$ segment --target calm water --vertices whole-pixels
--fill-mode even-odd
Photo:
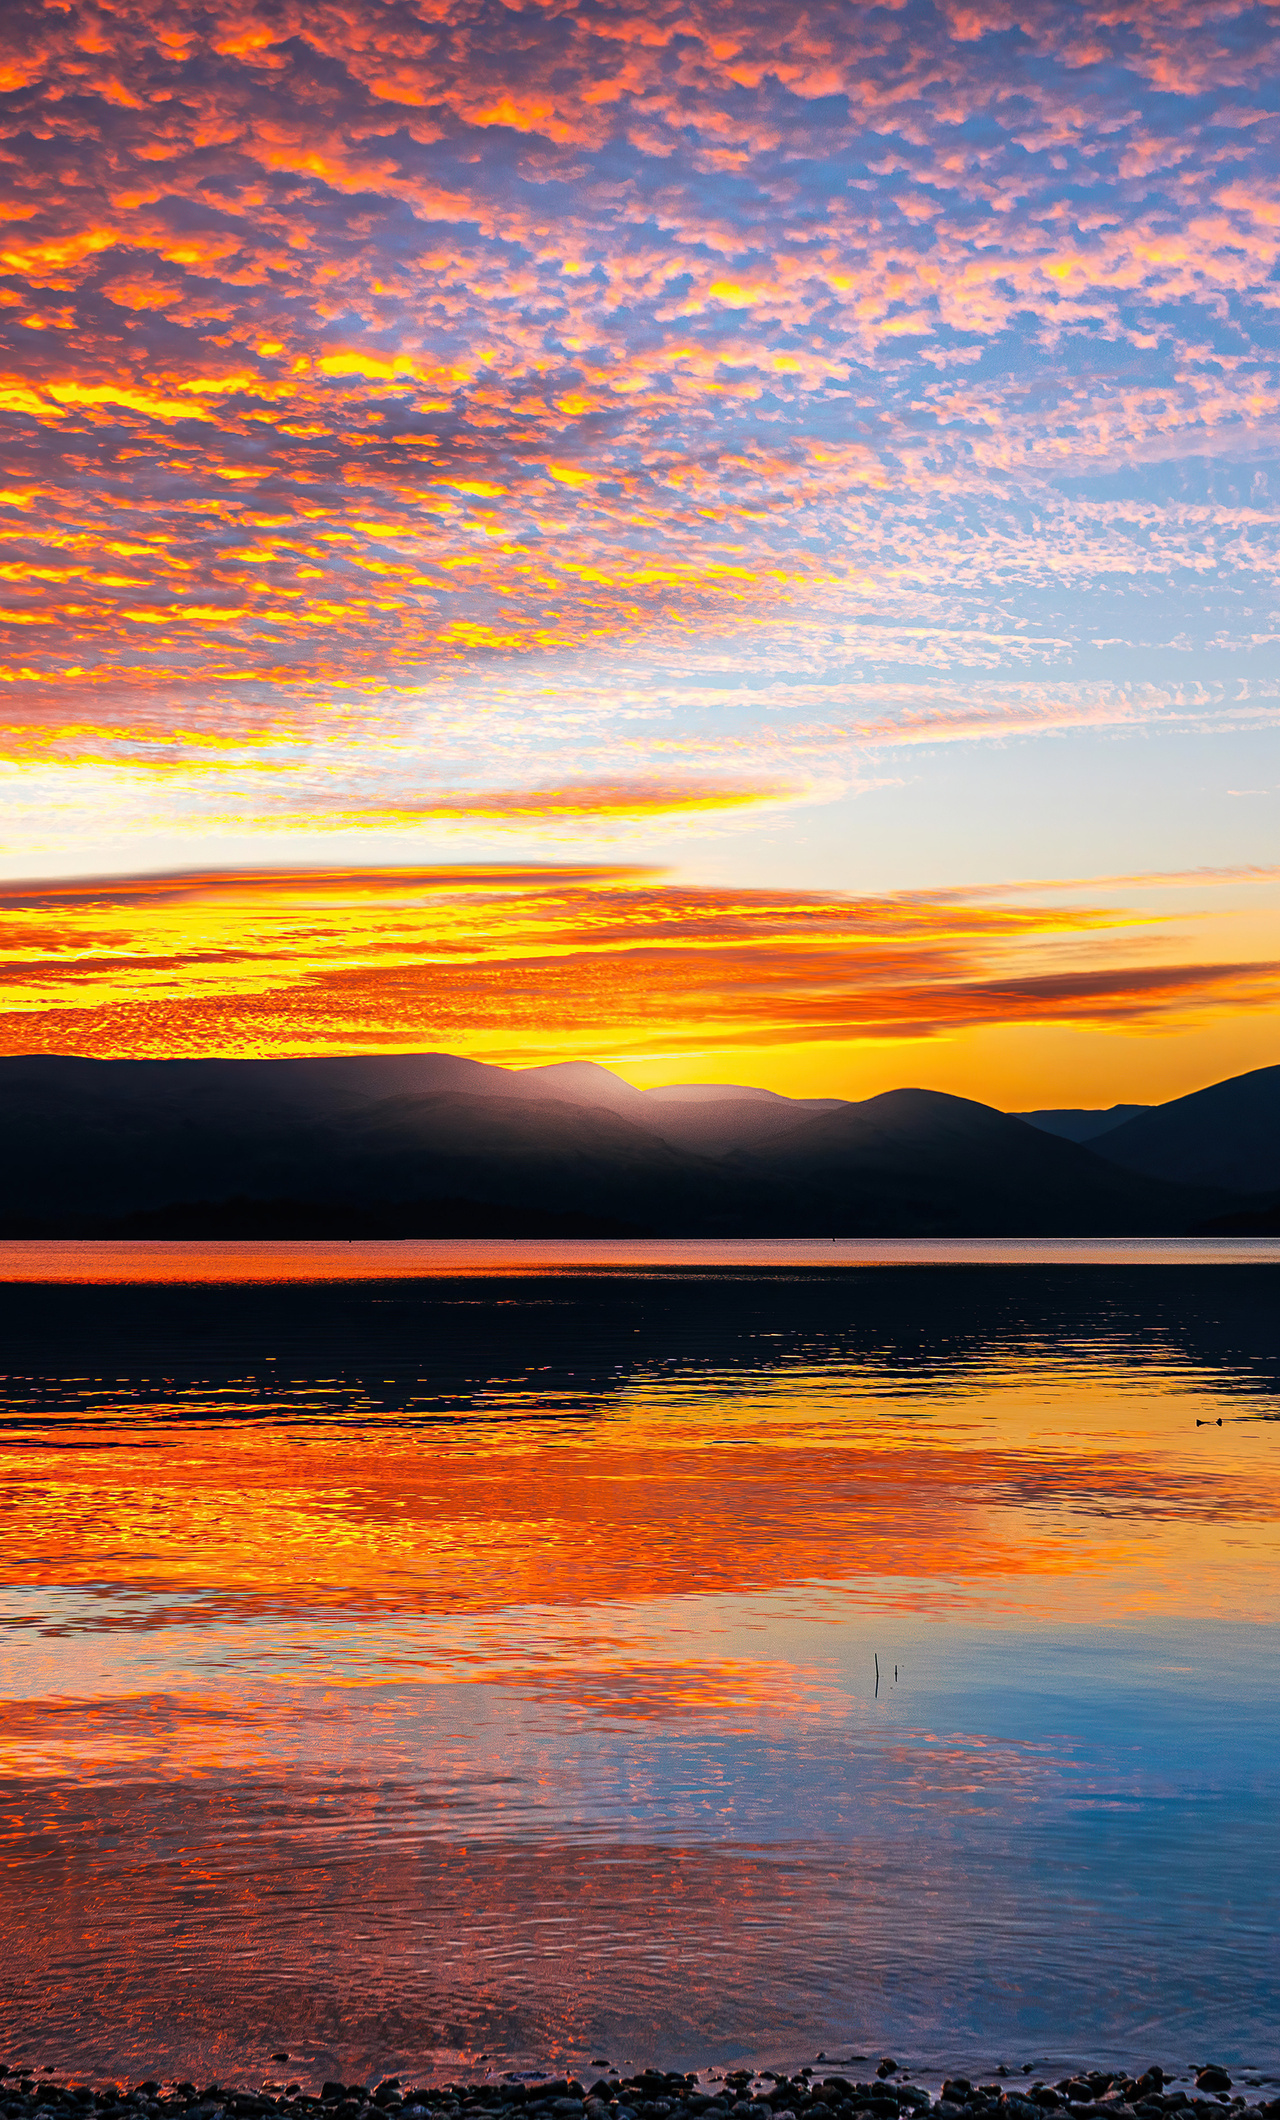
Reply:
[[[567,1246],[495,1245],[0,1246],[1,1496],[0,1767],[0,2053],[85,2073],[268,2077],[283,2047],[290,2080],[656,2059],[684,2066],[888,2053],[922,2066],[1100,2058],[1280,2065],[1280,1249],[1273,1245]]]

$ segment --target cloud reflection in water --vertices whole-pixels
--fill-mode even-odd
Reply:
[[[501,1292],[457,1281],[223,1288],[8,1289],[7,1557],[3,1861],[26,1922],[3,1984],[69,2064],[223,2069],[280,2043],[341,2075],[474,2050],[510,2058],[799,2058],[836,2039],[995,2059],[988,2046],[1258,2040],[1276,1991],[1266,1944],[1274,1821],[1278,1464],[1270,1267],[506,1279]]]

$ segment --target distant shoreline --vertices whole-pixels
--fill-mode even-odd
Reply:
[[[1164,1238],[1107,1236],[1098,1238],[649,1238],[261,1239],[213,1238],[0,1238],[0,1286],[45,1285],[82,1289],[95,1285],[353,1284],[379,1281],[593,1279],[702,1276],[824,1278],[873,1272],[1125,1269],[1160,1271],[1274,1267],[1280,1263],[1280,1237]]]

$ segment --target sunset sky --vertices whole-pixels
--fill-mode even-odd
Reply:
[[[855,1097],[912,1080],[1014,1106],[1166,1097],[1280,1057],[1280,606],[1276,444],[1280,413],[1280,5],[1221,0],[886,0],[645,0],[272,0],[48,5],[7,7],[0,65],[3,736],[0,844],[5,1050],[174,1053],[446,1049],[514,1063],[594,1056],[642,1083],[704,1077]]]

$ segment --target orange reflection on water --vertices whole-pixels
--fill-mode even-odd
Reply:
[[[483,1238],[390,1240],[120,1239],[0,1239],[0,1283],[95,1285],[182,1284],[274,1284],[466,1277],[493,1279],[532,1275],[557,1277],[576,1274],[797,1266],[823,1269],[940,1264],[1206,1265],[1280,1262],[1280,1238],[793,1238],[737,1239],[695,1238]]]
[[[1094,1351],[1089,1359],[1001,1355],[928,1389],[894,1392],[853,1364],[815,1360],[746,1375],[650,1367],[551,1415],[532,1406],[428,1422],[209,1417],[198,1396],[108,1408],[66,1430],[12,1430],[3,1453],[3,1501],[21,1536],[6,1541],[5,1575],[72,1644],[55,1658],[57,1697],[75,1696],[74,1745],[81,1762],[167,1751],[210,1762],[257,1753],[288,1698],[319,1687],[335,1722],[346,1690],[482,1682],[607,1718],[702,1717],[715,1724],[759,1722],[783,1694],[796,1712],[823,1712],[830,1685],[738,1631],[733,1616],[773,1597],[837,1624],[861,1608],[1097,1624],[1180,1615],[1280,1616],[1280,1487],[1275,1428],[1175,1363],[1137,1372]],[[37,1717],[8,1720],[8,1758],[55,1769],[64,1743],[36,1669]],[[95,1697],[138,1704],[123,1720],[85,1718]],[[56,1598],[71,1595],[75,1617],[58,1620]]]
[[[585,1418],[511,1414],[456,1426],[365,1428],[352,1422],[174,1421],[167,1401],[82,1430],[78,1445],[6,1450],[10,1496],[24,1523],[21,1580],[69,1585],[125,1580],[146,1594],[149,1626],[181,1609],[184,1621],[260,1613],[456,1613],[605,1603],[871,1577],[944,1602],[1002,1595],[1038,1604],[1037,1577],[1097,1577],[1162,1532],[1268,1520],[1278,1495],[1254,1427],[1209,1458],[1170,1434],[1170,1404],[1159,1394],[1136,1410],[1122,1400],[1127,1429],[1107,1425],[1118,1404],[1107,1391],[1027,1394],[1012,1377],[924,1417],[918,1402],[869,1401],[846,1378],[799,1373],[755,1387],[700,1388],[694,1410],[679,1380],[638,1379]]]
[[[451,2073],[450,2053],[644,2059],[687,2032],[690,2065],[723,2056],[715,2041],[842,2028],[858,1982],[919,1994],[927,2025],[1002,1953],[1011,1992],[1073,1980],[1134,1987],[1135,1913],[1195,1933],[1197,1980],[1256,1833],[1255,1815],[1202,1801],[1234,1766],[1221,1747],[1224,1642],[1249,1683],[1280,1611],[1280,1498],[1267,1269],[1193,1274],[1013,1274],[666,1274],[647,1266],[628,1276],[257,1287],[10,1288],[2,1294],[10,1371],[0,1453],[5,1629],[0,1635],[0,1872],[16,1935],[0,1983],[68,2067],[229,2075],[286,2044],[299,2080]],[[1268,1773],[1270,1695],[1232,1734],[1246,1796]],[[1231,1978],[1265,2004],[1257,1950],[1231,1933]],[[1186,1785],[1193,1805],[1167,1817],[1154,1871],[1150,1822]],[[1147,2003],[1175,1961],[1150,1949]]]

